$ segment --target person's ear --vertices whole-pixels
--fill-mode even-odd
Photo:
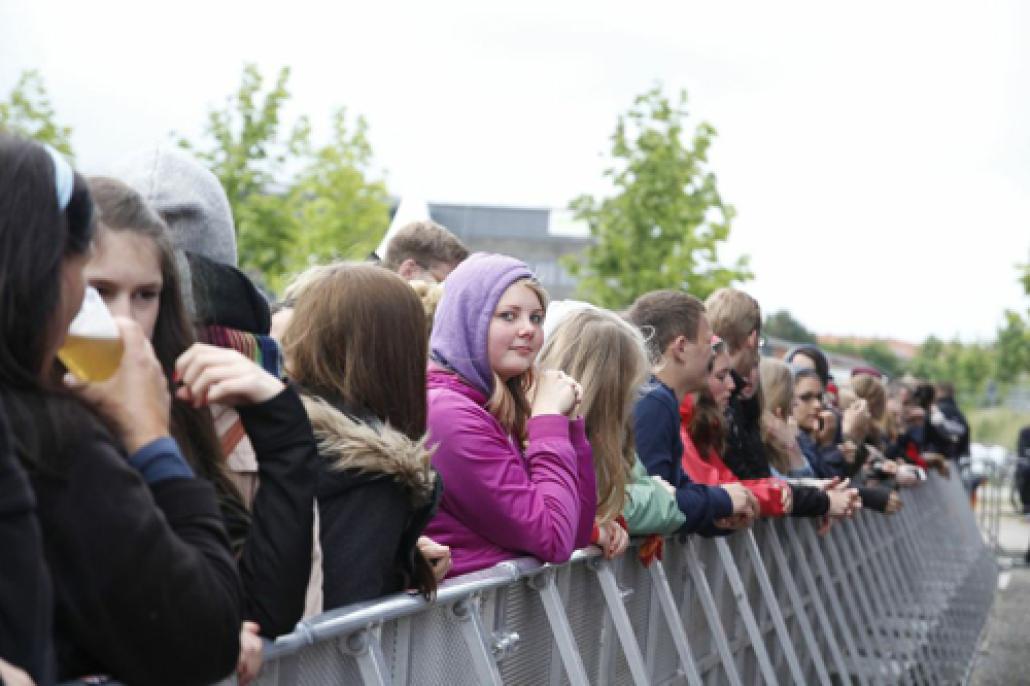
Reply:
[[[420,268],[416,261],[412,258],[408,258],[402,261],[398,267],[397,272],[402,278],[408,281],[414,279]]]
[[[684,335],[679,335],[670,343],[667,349],[671,352],[676,360],[682,360],[686,350],[687,339]]]
[[[752,330],[747,339],[748,348],[757,349],[759,340],[759,334],[757,328],[756,330]]]

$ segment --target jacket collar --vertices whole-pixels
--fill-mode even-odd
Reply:
[[[386,424],[362,421],[342,411],[318,396],[303,395],[302,400],[318,444],[319,455],[329,463],[329,468],[334,471],[355,470],[367,474],[379,474],[391,477],[405,489],[415,507],[423,506],[432,499],[437,477],[429,465],[433,450],[425,446],[425,436],[414,442],[404,434]]]
[[[488,399],[484,393],[478,389],[474,388],[455,372],[449,370],[435,363],[430,363],[427,374],[427,390],[442,389],[450,390],[469,398],[479,405],[485,405]]]

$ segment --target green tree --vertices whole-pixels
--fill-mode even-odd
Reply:
[[[662,288],[679,288],[703,298],[717,288],[752,278],[746,257],[727,267],[719,264],[718,247],[727,240],[734,211],[719,195],[715,174],[708,169],[708,151],[716,132],[709,123],[699,123],[689,141],[684,142],[684,120],[687,116],[685,91],[681,91],[677,102],[671,103],[658,86],[637,97],[632,108],[618,119],[610,152],[615,164],[604,172],[616,190],[614,195],[601,199],[588,195],[581,195],[570,203],[576,217],[587,222],[595,241],[582,261],[572,257],[563,263],[579,280],[579,295],[603,307],[622,308],[644,292]]]
[[[1030,327],[1025,318],[1012,311],[1005,311],[1005,324],[999,329],[996,344],[997,351],[996,367],[999,380],[1017,381],[1022,374],[1030,372]]]
[[[290,272],[297,272],[311,265],[342,258],[362,258],[374,249],[389,226],[389,196],[383,181],[369,179],[368,170],[371,166],[372,150],[367,137],[367,124],[363,117],[357,118],[353,131],[347,126],[345,111],[341,109],[333,115],[331,140],[328,144],[314,151],[307,165],[298,175],[291,192],[292,203],[298,210],[298,231],[287,256],[286,265]]]
[[[72,128],[57,123],[56,114],[39,73],[33,69],[22,73],[5,102],[0,100],[0,130],[4,130],[48,144],[70,157],[74,156],[71,141]]]
[[[874,366],[890,378],[896,378],[902,376],[906,370],[905,365],[884,341],[877,340],[859,344],[846,341],[821,344],[826,350],[863,359]]]
[[[781,310],[766,316],[762,329],[764,334],[788,341],[802,343],[816,343],[816,336],[786,310]]]
[[[342,108],[332,116],[330,140],[320,147],[312,142],[312,128],[306,116],[286,125],[282,112],[289,99],[289,68],[281,68],[273,84],[267,88],[256,65],[246,65],[240,84],[223,107],[208,112],[204,141],[199,145],[183,139],[179,143],[207,163],[225,188],[235,218],[241,267],[257,275],[274,290],[281,288],[288,277],[313,264],[339,258],[363,258],[385,231],[389,221],[388,195],[383,181],[372,178],[372,149],[367,136],[368,124],[360,117],[351,129]]]
[[[968,406],[981,400],[988,384],[993,379],[997,379],[997,344],[963,344],[957,339],[950,342],[945,342],[931,335],[922,344],[917,354],[909,363],[908,370],[916,377],[933,381],[950,381],[954,384],[959,401],[964,405]]]
[[[240,85],[222,108],[209,111],[205,130],[208,140],[201,146],[180,138],[180,145],[189,150],[208,165],[226,191],[236,225],[240,264],[245,269],[259,272],[267,278],[281,274],[286,270],[285,255],[295,232],[295,223],[287,192],[286,165],[289,159],[306,153],[310,129],[306,118],[300,118],[286,135],[282,135],[281,109],[290,96],[287,87],[290,71],[288,67],[282,68],[271,88],[263,92],[263,78],[255,64],[247,64],[244,69]]]

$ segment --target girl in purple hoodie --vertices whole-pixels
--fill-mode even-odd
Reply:
[[[430,338],[431,360],[428,377],[428,444],[436,449],[432,462],[445,484],[438,512],[424,533],[452,550],[453,565],[449,577],[475,571],[518,556],[530,555],[555,564],[568,560],[574,550],[589,544],[596,507],[596,487],[591,451],[579,411],[580,384],[559,371],[535,369],[534,362],[543,343],[542,327],[547,296],[524,263],[508,256],[477,253],[460,264],[448,277]]]

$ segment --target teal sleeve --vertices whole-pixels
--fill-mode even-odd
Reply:
[[[630,480],[626,488],[626,500],[623,511],[631,535],[639,536],[653,534],[672,535],[685,523],[685,517],[679,508],[675,496],[671,494],[651,477],[638,459],[636,459]]]

